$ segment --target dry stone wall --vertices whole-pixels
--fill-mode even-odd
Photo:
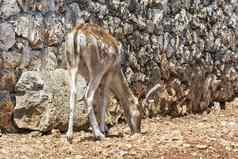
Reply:
[[[134,92],[142,99],[148,90],[159,82],[162,87],[154,94],[155,103],[144,108],[146,115],[154,115],[158,113],[169,114],[177,116],[193,112],[201,112],[215,104],[222,106],[228,101],[238,96],[238,0],[232,0],[201,0],[197,1],[193,0],[127,0],[23,0],[0,0],[0,91],[9,91],[11,95],[17,95],[15,111],[15,119],[19,126],[44,131],[48,131],[54,128],[58,128],[63,131],[67,128],[67,103],[68,99],[67,92],[67,74],[64,69],[64,36],[73,26],[87,22],[98,24],[114,35],[123,44],[123,70]],[[80,84],[79,89],[82,96],[86,83]],[[77,125],[78,129],[87,122],[82,119],[77,119],[83,122]],[[112,115],[115,109],[111,109]],[[59,114],[65,114],[62,118]]]

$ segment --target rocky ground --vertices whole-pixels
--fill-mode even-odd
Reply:
[[[156,83],[161,85],[157,93],[153,94],[156,103],[155,107],[144,107],[150,117],[158,112],[177,117],[192,113],[200,113],[215,105],[223,106],[224,103],[238,96],[238,40],[238,0],[215,0],[203,1],[179,0],[175,1],[171,0],[63,0],[0,0],[0,127],[7,128],[11,127],[11,115],[14,110],[14,119],[18,127],[41,131],[43,134],[56,128],[64,132],[67,128],[69,95],[68,82],[68,74],[65,70],[65,57],[64,53],[65,39],[65,34],[77,25],[87,23],[97,24],[113,35],[122,45],[122,69],[132,90],[141,100]],[[84,95],[86,84],[83,78],[79,78],[78,93],[79,99]],[[116,123],[121,114],[116,107],[111,109],[112,116],[108,115],[112,123]],[[79,115],[75,125],[78,130],[87,123],[87,119]],[[85,106],[83,101],[77,100],[77,105]],[[75,112],[81,112],[79,106]]]
[[[238,100],[235,101],[227,104],[229,106],[224,110],[212,110],[209,114],[195,115],[190,115],[178,118],[158,117],[143,120],[142,127],[142,134],[130,135],[129,130],[126,124],[121,124],[111,128],[111,135],[103,141],[94,141],[90,132],[76,132],[74,137],[73,144],[68,144],[65,139],[65,135],[60,133],[55,129],[51,134],[42,136],[35,132],[31,132],[30,134],[3,134],[0,138],[0,158],[18,159],[39,158],[62,158],[66,159],[97,158],[159,158],[168,159],[174,158],[178,159],[181,158],[185,159],[198,158],[238,158]]]

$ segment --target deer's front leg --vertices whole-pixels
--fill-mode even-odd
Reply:
[[[68,129],[66,135],[68,142],[70,142],[71,144],[73,137],[73,123],[75,107],[76,96],[77,92],[76,92],[77,76],[77,68],[74,68],[70,69],[70,82],[69,80],[70,84],[70,111],[69,116]]]
[[[102,84],[102,88],[100,107],[99,106],[100,110],[100,128],[101,132],[105,134],[106,135],[110,134],[109,133],[109,130],[107,126],[105,121],[106,119],[106,111],[108,103],[109,96],[110,90],[110,86],[112,78],[112,74],[110,73],[109,72],[105,78],[103,86]]]
[[[100,115],[100,128],[101,132],[105,135],[108,135],[109,134],[109,130],[106,124],[106,110],[108,102],[108,96],[104,94],[104,96],[102,96],[102,99],[100,107],[100,113],[99,111]]]

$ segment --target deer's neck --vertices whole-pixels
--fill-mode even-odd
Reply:
[[[119,101],[121,105],[126,106],[133,104],[137,105],[138,104],[138,100],[135,96],[132,91],[129,87],[125,77],[121,71],[120,74],[115,74],[113,78],[112,89],[112,90],[115,94]]]

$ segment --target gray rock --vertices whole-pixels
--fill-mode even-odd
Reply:
[[[0,13],[1,17],[6,18],[10,17],[10,16],[18,14],[20,11],[20,10],[17,4],[16,0],[4,0],[1,2],[0,9]]]
[[[130,23],[125,23],[123,26],[123,31],[125,35],[132,34],[133,32],[133,25],[129,24]]]
[[[38,1],[32,0],[17,0],[20,7],[23,11],[27,12],[38,11],[42,13],[46,13],[50,11],[60,12],[61,13],[63,12],[63,8],[64,2],[63,0],[42,0]]]
[[[148,33],[153,33],[155,29],[155,24],[151,21],[153,20],[149,20],[145,23],[147,24],[146,29]]]
[[[65,9],[66,1],[64,0],[52,0],[55,4],[56,11],[61,14],[63,15],[65,11]]]
[[[41,48],[43,47],[43,43],[45,39],[45,28],[43,20],[44,20],[42,15],[40,14],[33,14],[35,15],[27,14],[22,14],[18,16],[16,22],[16,27],[15,31],[18,36],[21,36],[25,38],[29,41],[32,48]]]
[[[48,46],[56,46],[62,43],[62,42],[64,38],[65,29],[62,22],[62,18],[57,15],[58,14],[53,13],[48,13],[44,19],[44,21],[46,25],[45,31],[47,43]]]
[[[34,0],[17,0],[18,3],[20,8],[24,11],[26,12],[30,10],[34,10],[35,9],[35,5]]]
[[[9,49],[15,44],[15,33],[11,24],[7,23],[1,23],[0,26],[0,49],[7,51]]]
[[[44,57],[45,59],[45,63],[43,67],[43,69],[50,71],[52,71],[56,69],[58,65],[57,64],[57,59],[56,55],[58,51],[59,50],[55,47],[51,47],[47,48],[48,50],[48,54]]]
[[[44,82],[41,77],[40,73],[33,71],[28,71],[24,73],[23,73],[21,77],[16,85],[16,91],[22,92],[33,91],[37,91],[42,90],[44,86]]]
[[[53,129],[58,129],[61,131],[67,130],[68,117],[69,105],[69,92],[67,80],[68,75],[66,71],[61,69],[57,69],[53,71],[46,71],[41,73],[32,71],[33,72],[24,72],[21,77],[17,84],[17,89],[22,90],[24,88],[25,92],[23,96],[17,96],[14,118],[18,127],[23,128],[27,128],[43,132],[47,132]],[[75,128],[79,129],[83,127],[87,122],[87,116],[82,113],[82,109],[84,108],[84,103],[77,103],[75,122]],[[79,78],[78,91],[78,99],[81,99],[84,93],[85,84],[83,79]]]
[[[132,12],[136,10],[138,8],[139,4],[138,0],[129,0],[128,9]]]
[[[78,25],[84,22],[83,18],[82,17],[82,11],[80,9],[78,4],[77,3],[73,3],[69,5],[66,9],[65,21],[65,25],[67,30],[71,30],[74,26]]]

